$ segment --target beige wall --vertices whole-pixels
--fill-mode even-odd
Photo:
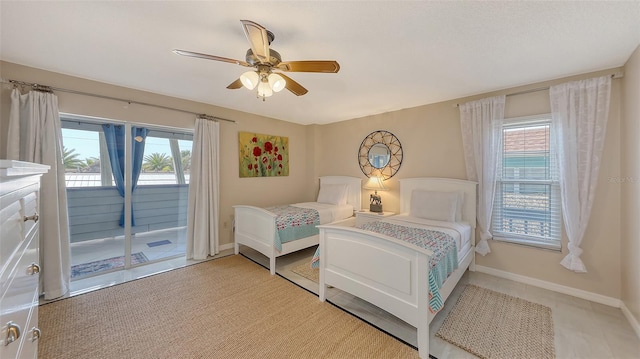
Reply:
[[[361,142],[370,133],[377,130],[385,130],[394,134],[402,144],[403,154],[403,161],[397,175],[384,182],[390,191],[380,193],[383,200],[383,209],[396,212],[399,207],[399,183],[396,179],[426,176],[460,178],[466,178],[459,123],[455,101],[433,105],[424,106],[397,111],[336,123],[321,126],[318,132],[319,141],[317,150],[321,158],[317,166],[319,175],[340,174],[354,176],[366,179],[358,164],[358,153]],[[369,191],[364,191],[363,196],[363,208],[367,208]]]
[[[622,287],[621,298],[624,304],[635,318],[636,322],[640,322],[640,171],[640,47],[638,47],[625,65],[625,76],[623,80],[623,104],[621,128],[621,175],[624,181],[620,180],[622,202],[621,203],[621,275]]]
[[[395,134],[402,144],[404,155],[403,163],[396,176],[386,182],[391,190],[381,194],[385,210],[399,211],[399,190],[398,179],[424,176],[466,178],[458,110],[454,104],[500,94],[505,94],[543,87],[567,81],[593,77],[613,73],[615,69],[578,76],[450,101],[320,126],[316,134],[318,138],[316,151],[320,154],[317,169],[319,175],[340,174],[364,177],[358,166],[357,155],[361,141],[369,133],[376,130],[386,130]],[[620,176],[620,114],[621,80],[613,80],[611,109],[608,124],[604,156],[591,221],[583,243],[584,253],[582,257],[588,269],[587,274],[576,274],[565,269],[559,263],[567,253],[565,237],[562,252],[537,249],[495,241],[491,242],[492,253],[485,257],[477,256],[476,264],[584,290],[615,298],[620,298],[620,185],[610,182],[609,178]],[[514,117],[550,113],[548,90],[520,95],[507,97],[506,117]],[[367,206],[368,191],[363,191],[363,206]]]
[[[231,206],[235,204],[250,204],[259,206],[304,201],[314,197],[308,191],[310,178],[307,165],[309,148],[306,138],[307,127],[300,125],[214,106],[96,82],[0,61],[0,74],[3,78],[37,83],[45,85],[178,108],[199,113],[204,113],[229,119],[236,120],[237,124],[220,121],[220,128],[220,173],[220,241],[221,245],[232,243],[231,223],[233,211]],[[134,104],[124,107],[125,103],[88,96],[60,92],[56,92],[59,99],[60,112],[156,125],[193,129],[196,117],[190,114]],[[249,131],[290,137],[290,173],[289,177],[267,178],[238,178],[238,131]],[[11,87],[3,84],[0,96],[0,158],[6,158],[6,137],[8,125],[10,96]]]

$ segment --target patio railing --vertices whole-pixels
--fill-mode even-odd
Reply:
[[[107,238],[124,235],[124,229],[119,224],[124,202],[124,198],[120,196],[115,187],[79,187],[67,189],[71,239],[72,243],[94,239]],[[136,226],[132,227],[132,234],[183,226],[186,226],[188,194],[188,184],[147,185],[139,185],[134,192],[132,198]]]

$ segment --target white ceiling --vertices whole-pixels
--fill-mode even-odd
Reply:
[[[1,20],[0,59],[38,68],[127,87],[206,103],[302,124],[323,124],[432,103],[566,76],[622,66],[640,42],[640,1],[612,2],[530,2],[330,1],[232,1],[166,2],[144,1],[35,2],[3,0],[0,4]],[[270,29],[276,37],[271,47],[279,52],[285,60],[337,60],[342,67],[338,74],[292,73],[287,74],[308,89],[308,94],[297,97],[286,90],[262,101],[246,89],[230,90],[225,89],[247,69],[233,64],[179,56],[170,51],[176,48],[242,60],[249,46],[239,19],[250,19]]]

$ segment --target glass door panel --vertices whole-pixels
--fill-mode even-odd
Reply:
[[[73,119],[62,118],[63,153],[69,215],[71,263],[71,279],[75,280],[123,268],[125,264],[125,228],[119,225],[124,206],[124,197],[120,195],[113,178],[102,124],[84,122]]]
[[[188,194],[188,186],[192,138],[193,134],[150,128],[144,140],[144,153],[136,185],[132,197],[135,224],[132,228],[131,246],[132,250],[132,258],[143,256],[150,261],[155,261],[185,255],[186,249],[186,225]],[[136,175],[136,167],[133,174]]]

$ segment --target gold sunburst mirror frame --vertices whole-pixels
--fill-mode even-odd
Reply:
[[[394,176],[400,168],[402,163],[403,155],[402,145],[398,139],[393,133],[383,130],[379,130],[371,133],[365,137],[360,146],[358,154],[358,160],[361,170],[367,177],[376,176],[380,176],[385,180]]]

